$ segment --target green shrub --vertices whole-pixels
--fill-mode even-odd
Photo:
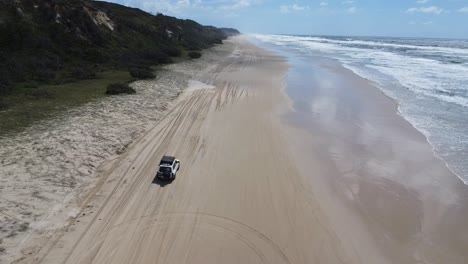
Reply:
[[[136,92],[134,89],[127,84],[125,83],[113,83],[108,85],[106,90],[106,94],[111,95],[115,95],[124,93],[129,94],[135,94]]]
[[[182,55],[182,53],[181,49],[180,49],[176,47],[168,47],[164,49],[163,48],[163,52],[168,55],[172,57],[178,57]]]
[[[38,88],[38,86],[39,86],[37,82],[33,81],[28,81],[30,82],[26,82],[24,85],[24,89],[25,88],[29,89]]]
[[[154,65],[172,63],[173,61],[169,55],[161,51],[159,48],[156,47],[151,49],[133,50],[128,51],[120,55],[119,64],[123,66],[138,67],[142,68],[143,67],[148,67]]]
[[[44,68],[39,68],[35,69],[35,76],[34,80],[36,80],[42,82],[49,82],[54,79],[55,79],[56,75],[56,72],[53,70],[48,69]]]
[[[148,69],[138,68],[133,68],[129,70],[131,77],[138,79],[152,79],[156,77],[155,74]]]
[[[95,48],[90,48],[83,51],[83,59],[90,62],[102,63],[106,62],[109,58],[101,51]]]
[[[199,52],[194,51],[190,52],[189,51],[188,56],[192,59],[194,59],[199,58],[203,55]]]
[[[5,110],[9,108],[10,106],[11,105],[7,103],[4,99],[0,98],[0,111],[3,110]]]
[[[5,95],[10,93],[13,88],[12,82],[9,75],[7,71],[2,71],[2,69],[0,69],[0,95]]]
[[[43,98],[47,99],[51,99],[55,98],[55,95],[52,93],[44,89],[32,89],[34,90],[27,91],[25,94],[34,98],[35,99],[39,99]]]
[[[48,82],[55,79],[57,71],[62,68],[63,62],[61,58],[57,55],[48,51],[45,51],[40,54],[34,56],[29,59],[29,66],[32,72],[33,76],[34,77],[30,79],[36,80],[42,82]]]
[[[94,70],[90,67],[86,66],[78,66],[71,69],[71,76],[76,79],[81,80],[92,79],[96,78],[96,74]]]

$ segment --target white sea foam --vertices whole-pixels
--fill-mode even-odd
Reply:
[[[359,45],[371,47],[401,48],[414,50],[418,52],[448,54],[460,56],[468,58],[468,49],[448,47],[429,46],[415,45],[401,44],[372,41],[366,40],[367,41],[350,39],[350,38],[343,40],[332,39],[320,37],[304,37],[281,35],[254,35],[257,39],[274,43],[278,45],[283,45],[287,43],[298,43],[305,42],[312,43],[310,42],[332,45],[336,47],[343,47],[342,45],[348,46],[353,45]]]
[[[329,54],[332,54],[343,62],[349,65],[357,65],[369,67],[376,69],[387,75],[391,76],[398,80],[401,84],[416,93],[438,98],[449,103],[454,103],[464,107],[468,107],[468,98],[462,95],[468,96],[468,67],[463,64],[448,64],[432,59],[411,57],[389,51],[381,50],[367,49],[337,45],[337,43],[366,43],[366,45],[373,45],[376,43],[380,46],[401,46],[414,47],[419,49],[436,50],[439,52],[446,50],[468,55],[468,50],[450,48],[428,47],[422,47],[406,45],[387,44],[370,41],[349,41],[327,40],[315,37],[305,37],[262,35],[255,35],[259,39],[283,46],[288,45],[300,46],[304,48]],[[456,92],[460,90],[460,87],[465,88],[465,94],[460,95]]]

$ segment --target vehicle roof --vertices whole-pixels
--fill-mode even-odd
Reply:
[[[160,166],[162,164],[173,164],[175,159],[175,157],[171,156],[163,156],[160,162]]]

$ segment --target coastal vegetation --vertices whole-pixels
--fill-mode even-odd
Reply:
[[[129,70],[130,76],[136,79],[151,79],[156,77],[156,76],[150,69],[144,68],[133,68]]]
[[[200,58],[202,55],[200,52],[192,51],[188,53],[188,56],[192,59]]]
[[[228,36],[234,36],[240,34],[240,33],[237,29],[231,28],[219,28]]]
[[[106,95],[107,85],[111,83],[127,83],[132,79],[128,71],[122,70],[107,70],[109,71],[98,72],[95,79],[77,81],[59,84],[42,84],[36,88],[35,84],[25,83],[18,84],[15,91],[6,97],[0,99],[0,108],[3,104],[7,104],[0,112],[0,137],[23,130],[32,124],[48,118],[52,118],[70,109],[87,103],[94,100],[98,100]],[[30,93],[37,90],[46,91],[49,95],[48,97],[40,96],[32,96]]]
[[[48,84],[59,84],[96,78],[96,72],[104,70],[127,70],[131,68],[141,68],[173,62],[172,57],[180,57],[184,50],[198,50],[207,48],[214,44],[221,44],[227,35],[223,30],[209,26],[203,26],[191,20],[182,20],[160,14],[152,15],[138,9],[130,8],[107,2],[78,0],[48,0],[40,1],[26,0],[14,1],[0,0],[0,58],[3,62],[0,66],[0,96],[4,97],[17,91],[20,83],[34,81],[39,85]]]
[[[76,0],[20,0],[16,1],[0,0],[0,89],[0,124],[2,131],[6,126],[18,123],[20,127],[39,116],[49,116],[49,112],[85,103],[94,98],[105,95],[109,84],[114,83],[127,83],[136,79],[146,79],[156,77],[150,67],[172,63],[176,57],[179,60],[189,58],[188,51],[205,49],[222,42],[229,34],[222,30],[211,26],[203,26],[192,20],[183,20],[161,14],[153,15],[138,9],[100,1]],[[116,79],[107,77],[118,75]]]
[[[124,94],[122,93],[129,94],[133,94],[137,92],[126,83],[112,83],[108,85],[106,89],[106,94],[111,95]]]

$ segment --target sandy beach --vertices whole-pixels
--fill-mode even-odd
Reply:
[[[86,182],[85,195],[72,195],[74,203],[64,205],[61,225],[25,239],[14,263],[309,263],[466,263],[468,242],[467,227],[464,220],[468,215],[468,189],[434,155],[424,136],[398,115],[396,104],[374,87],[373,83],[358,76],[333,61],[318,57],[303,61],[293,55],[282,56],[254,45],[244,36],[230,38],[224,45],[208,51],[204,62],[197,65],[172,66],[188,75],[177,89],[169,89],[172,102],[159,110],[158,115],[135,135],[118,155],[105,155],[95,167],[93,180]],[[172,184],[154,181],[159,160],[164,154],[175,155],[181,162],[181,170]],[[69,187],[68,194],[77,190]]]
[[[205,51],[202,59],[185,61],[165,66],[158,72],[158,77],[154,80],[138,81],[131,84],[137,91],[136,95],[122,96],[110,96],[71,110],[57,117],[34,125],[18,135],[0,139],[0,263],[8,263],[21,257],[24,250],[42,238],[46,238],[70,223],[79,214],[81,206],[88,196],[93,193],[94,188],[106,179],[106,169],[122,155],[130,145],[141,137],[163,119],[179,96],[196,77],[202,75],[223,58],[230,55],[234,47],[228,43]]]
[[[398,114],[397,104],[378,89],[377,84],[357,75],[334,60],[322,56],[287,53],[292,66],[287,82],[291,85],[285,90],[292,101],[293,111],[285,115],[283,120],[291,126],[283,126],[290,139],[291,154],[298,163],[297,167],[310,192],[317,196],[333,227],[347,245],[353,247],[363,263],[406,263],[466,263],[467,255],[464,249],[468,247],[468,233],[464,231],[468,226],[464,220],[468,215],[468,187],[448,169],[443,161],[435,157],[426,137]],[[364,252],[380,252],[381,256],[372,261]]]
[[[290,158],[286,139],[280,131],[282,113],[289,109],[285,95],[281,92],[288,67],[284,59],[259,49],[241,39],[232,40],[235,45],[234,52],[199,77],[198,81],[215,87],[193,87],[180,96],[172,109],[163,120],[126,151],[112,167],[106,169],[106,179],[82,205],[79,216],[66,228],[41,243],[41,247],[31,249],[19,263],[155,263],[263,263],[309,263],[314,260],[337,263],[352,257],[333,229],[317,201],[305,191],[294,162]],[[158,161],[163,154],[173,154],[182,161],[182,169],[173,183],[166,185],[153,183]]]

